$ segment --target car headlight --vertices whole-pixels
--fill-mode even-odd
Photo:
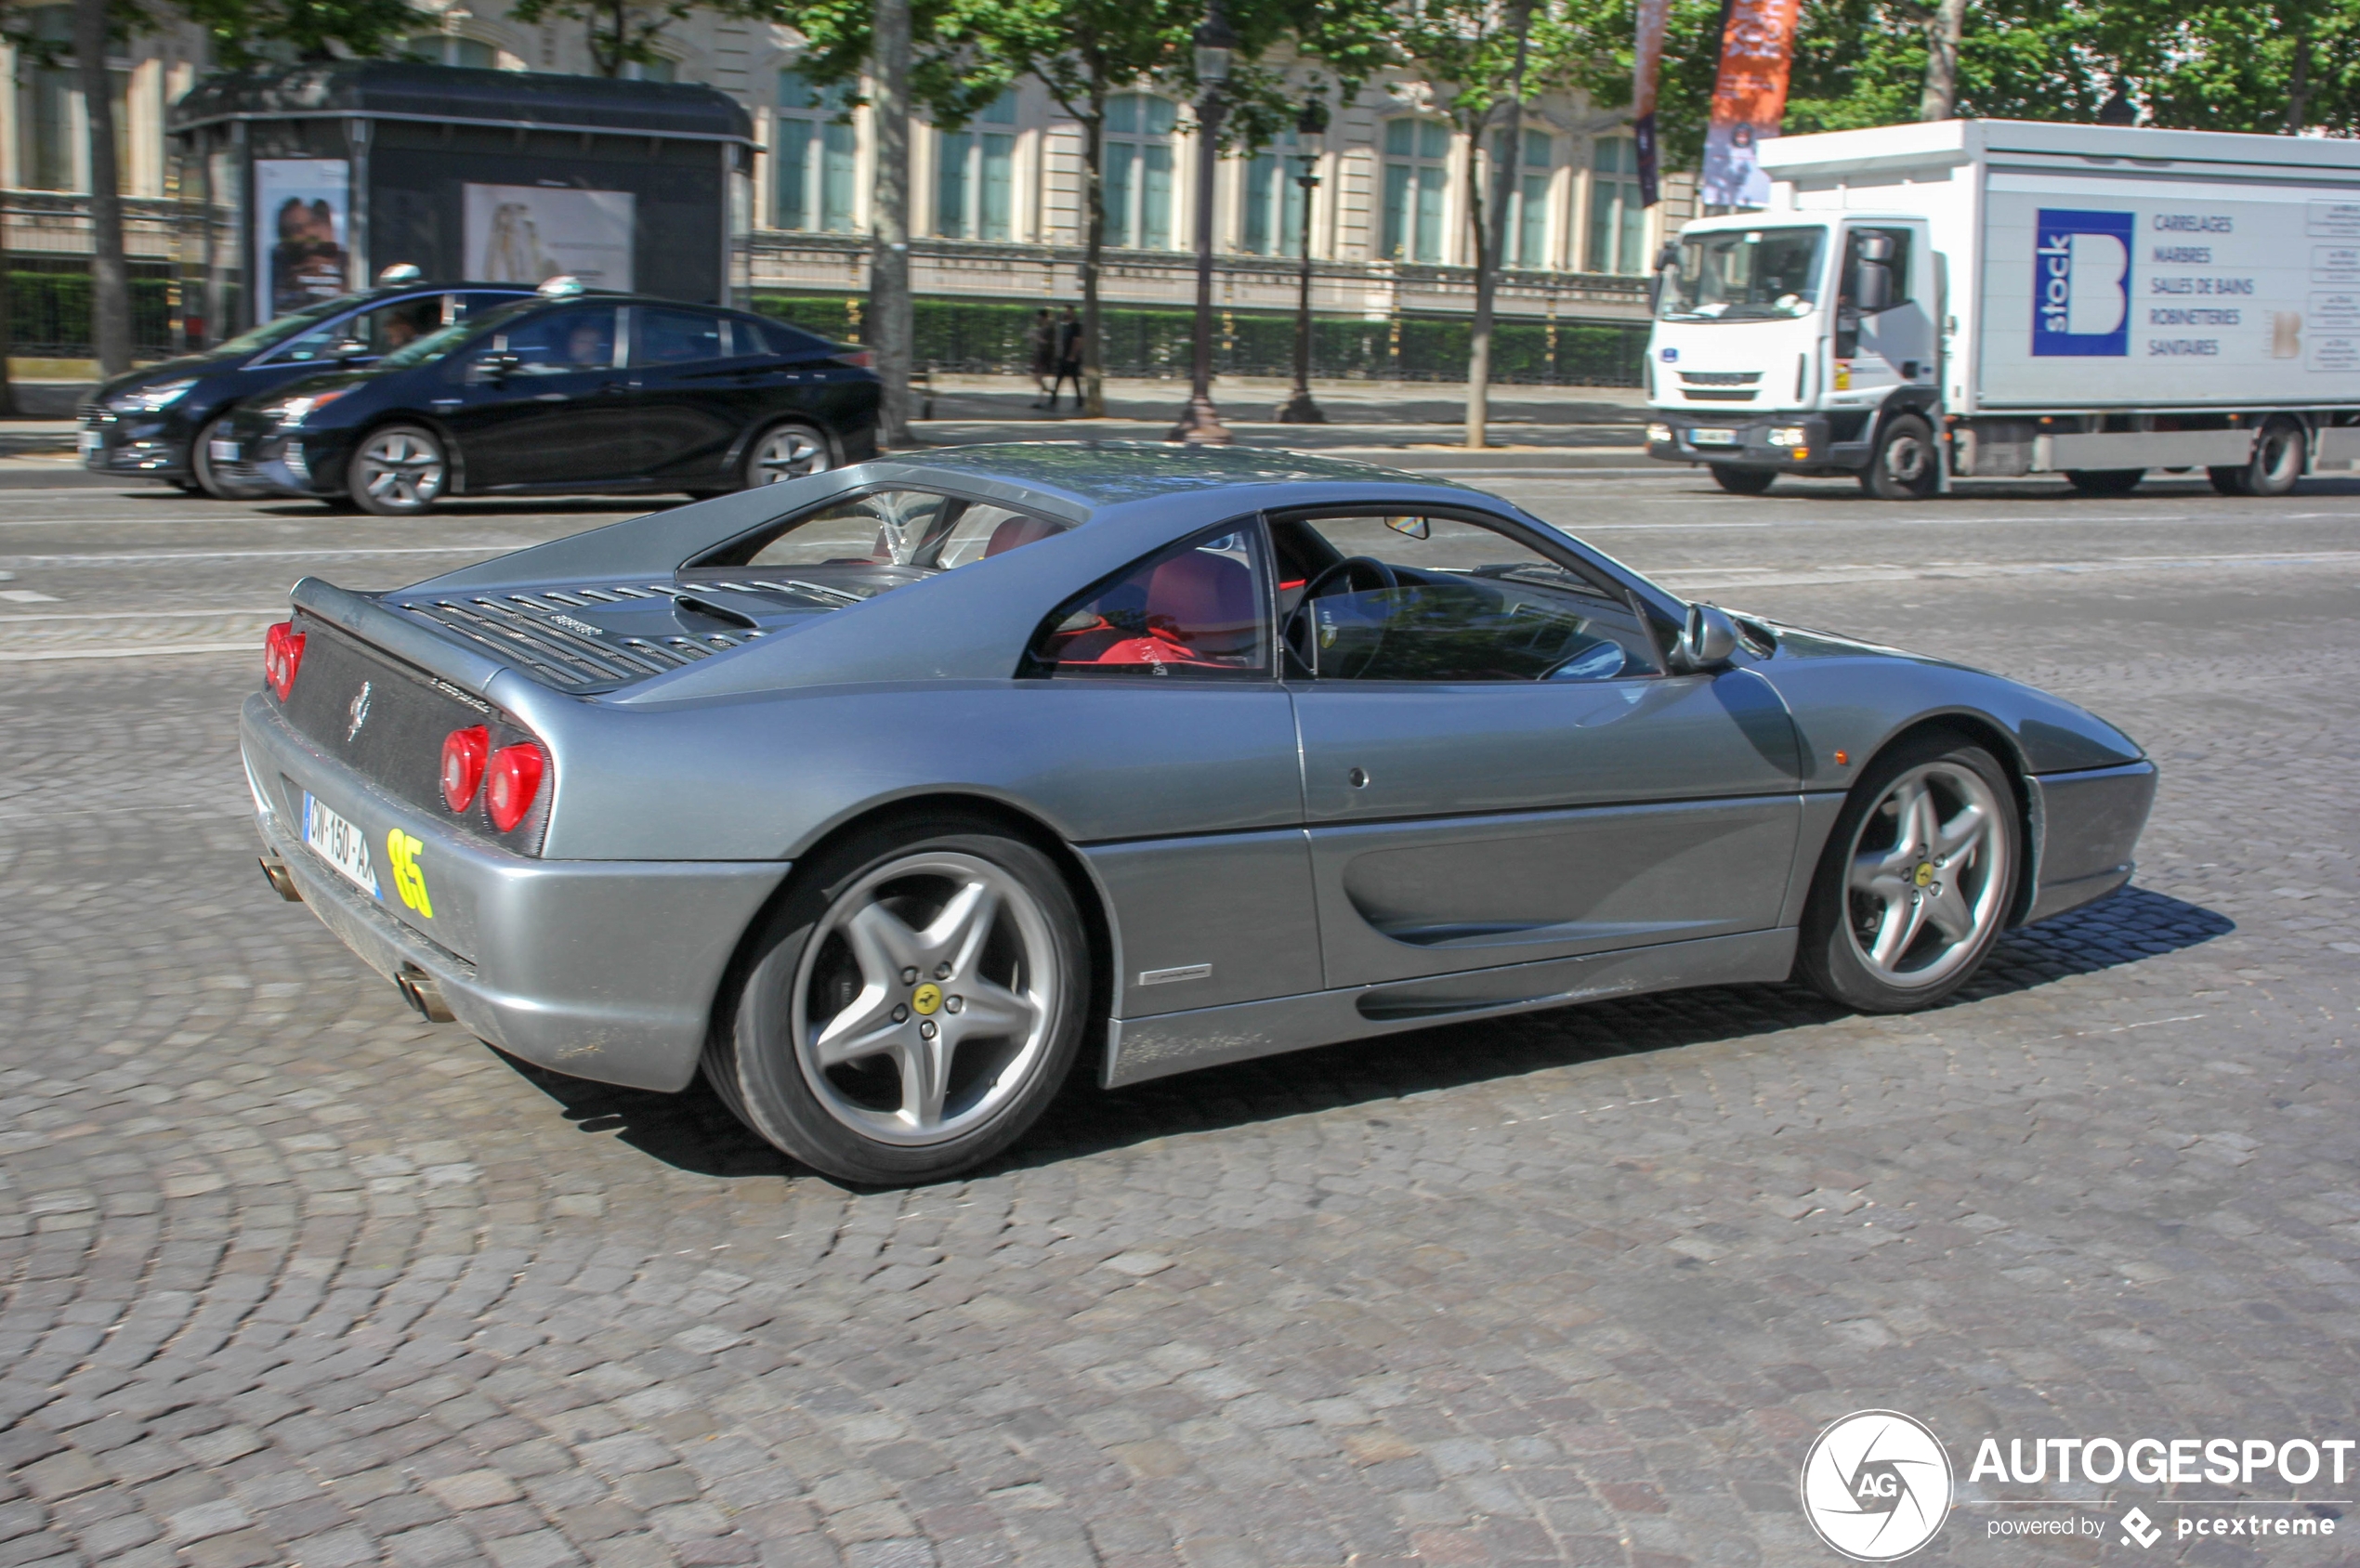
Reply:
[[[346,394],[346,389],[335,389],[295,397],[266,406],[261,412],[283,429],[298,428],[311,415]]]
[[[1766,433],[1767,444],[1777,447],[1808,447],[1809,432],[1805,427],[1781,427],[1772,429]]]
[[[1672,438],[1672,431],[1667,424],[1659,423],[1650,423],[1646,428],[1646,439],[1649,444],[1663,444],[1671,442]]]
[[[120,413],[158,412],[177,400],[197,384],[193,377],[129,388],[106,399],[103,405],[109,412]]]

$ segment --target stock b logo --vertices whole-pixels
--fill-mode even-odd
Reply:
[[[1886,1562],[1905,1557],[1927,1543],[1939,1531],[1953,1499],[1953,1476],[1946,1450],[1927,1427],[1899,1412],[1870,1410],[1848,1415],[1823,1431],[1806,1457],[1801,1482],[1804,1514],[1820,1538],[1839,1554],[1861,1562]]]

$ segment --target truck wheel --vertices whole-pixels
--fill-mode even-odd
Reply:
[[[2080,494],[2096,496],[2126,494],[2134,490],[2143,479],[2144,469],[2120,469],[2117,470],[2065,470],[2065,477],[2075,491]]]
[[[1938,457],[1931,426],[1919,414],[1903,413],[1887,420],[1880,433],[1870,466],[1859,476],[1862,488],[1878,499],[1899,501],[1925,499],[1934,494],[1938,484]]]
[[[2281,417],[2269,420],[2256,438],[2249,463],[2242,466],[2207,470],[2216,490],[2225,494],[2251,496],[2280,496],[2290,492],[2302,474],[2304,454],[2304,430],[2298,421]]]
[[[1714,464],[1710,465],[1713,480],[1724,490],[1734,494],[1752,496],[1763,494],[1770,490],[1777,476],[1776,470],[1738,467],[1726,464]]]

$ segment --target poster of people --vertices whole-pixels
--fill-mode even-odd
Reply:
[[[1703,199],[1710,205],[1758,208],[1767,204],[1770,181],[1758,162],[1758,144],[1780,135],[1801,0],[1731,0],[1705,146],[1701,183]]]
[[[334,159],[262,160],[255,162],[256,254],[265,281],[263,318],[272,318],[348,292],[350,266],[347,246],[349,191],[347,161]]]
[[[464,230],[467,276],[486,281],[537,284],[556,276],[570,276],[594,288],[626,291],[633,287],[635,199],[633,193],[559,187],[514,186],[465,184]]]

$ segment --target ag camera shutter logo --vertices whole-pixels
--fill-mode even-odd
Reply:
[[[2038,214],[2034,267],[2033,356],[2038,357],[2128,357],[2134,214],[2042,209]]]
[[[1844,1557],[1862,1562],[1888,1562],[1907,1556],[1929,1542],[1944,1523],[1953,1497],[1953,1475],[1946,1449],[1927,1427],[1904,1413],[1869,1409],[1844,1417],[1823,1431],[1806,1457],[1802,1477],[1802,1499],[1806,1518],[1824,1543]]]

